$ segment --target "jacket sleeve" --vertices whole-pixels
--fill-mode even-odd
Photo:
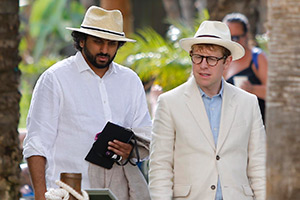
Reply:
[[[261,115],[257,101],[254,107],[253,118],[252,129],[250,137],[248,150],[249,154],[248,161],[248,174],[250,181],[256,200],[264,200],[266,195],[266,141],[266,137],[265,128],[263,124]]]
[[[170,109],[164,99],[164,94],[159,97],[158,101],[158,105],[155,116],[153,125],[152,138],[150,148],[150,158],[149,181],[149,187],[151,198],[153,200],[171,200],[173,195],[173,160],[175,135],[175,131],[174,124],[172,120],[172,116],[170,112]]]

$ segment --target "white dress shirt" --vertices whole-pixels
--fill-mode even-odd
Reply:
[[[79,51],[76,55],[63,60],[50,67],[39,79],[34,90],[27,120],[27,125],[28,133],[24,142],[24,149],[23,153],[25,158],[35,155],[43,156],[47,159],[46,170],[46,180],[48,188],[57,187],[53,181],[58,180],[61,172],[78,173],[82,173],[82,189],[89,188],[89,182],[87,173],[88,169],[88,162],[84,160],[94,141],[95,134],[101,131],[105,125],[107,120],[128,128],[135,128],[146,131],[138,133],[140,137],[150,138],[151,130],[151,120],[149,115],[143,86],[137,74],[130,69],[117,64],[113,62],[103,77],[101,78],[94,73],[88,65]]]

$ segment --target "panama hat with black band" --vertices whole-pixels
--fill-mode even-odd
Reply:
[[[202,22],[196,33],[194,37],[188,38],[184,38],[179,41],[180,46],[186,51],[189,53],[191,49],[194,44],[213,44],[221,46],[229,50],[230,51],[233,58],[233,60],[237,60],[243,57],[245,53],[245,51],[243,47],[239,44],[238,43],[231,40],[231,36],[230,31],[228,27],[225,23],[218,21],[205,21],[203,22]]]
[[[118,10],[106,10],[102,8],[95,6],[91,6],[87,11],[84,18],[80,28],[76,28],[66,27],[66,29],[76,31],[87,34],[93,36],[109,40],[115,41],[132,42],[136,42],[135,40],[131,39],[125,37],[125,33],[123,31],[123,18],[121,12]]]

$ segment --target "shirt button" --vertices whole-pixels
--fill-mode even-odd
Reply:
[[[211,185],[211,189],[214,190],[216,189],[216,186],[215,185]]]
[[[218,154],[216,157],[216,160],[220,160],[220,156]]]

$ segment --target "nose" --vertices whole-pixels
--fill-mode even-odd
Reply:
[[[209,67],[206,59],[208,58],[203,57],[203,60],[202,61],[199,65],[199,66],[201,69],[205,69]]]
[[[102,43],[100,47],[100,52],[105,54],[108,53],[108,42],[106,41]]]

